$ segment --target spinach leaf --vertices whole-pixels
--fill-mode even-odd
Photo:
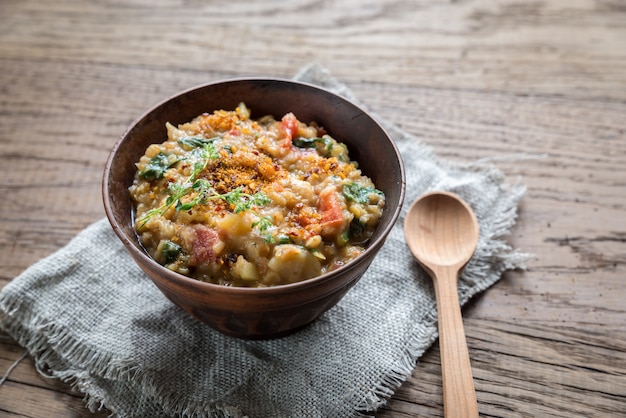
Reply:
[[[293,145],[299,148],[307,148],[316,149],[320,155],[325,156],[329,154],[332,150],[334,141],[327,137],[314,137],[310,138],[302,137],[296,137],[291,140]]]
[[[159,153],[151,159],[144,169],[139,171],[137,174],[149,180],[156,180],[162,178],[166,170],[173,165],[179,160],[170,156],[168,156],[162,153]]]
[[[342,192],[347,200],[362,204],[367,204],[369,201],[369,196],[372,194],[376,194],[382,196],[384,196],[383,192],[379,190],[372,187],[366,186],[362,186],[354,182],[343,185]]]
[[[180,137],[177,141],[180,145],[187,149],[191,149],[205,146],[207,144],[214,142],[217,138],[206,139],[202,137]]]
[[[158,254],[159,260],[165,265],[169,264],[177,260],[182,250],[181,246],[169,240],[164,240],[160,242],[159,249],[160,254]]]
[[[301,137],[296,137],[292,139],[292,144],[297,147],[300,148],[316,148],[318,142],[322,142],[323,144],[324,138],[316,137],[311,138]]]
[[[366,226],[362,223],[361,223],[359,219],[355,217],[350,223],[349,228],[349,233],[351,237],[358,237],[362,236],[365,232],[366,230]]]

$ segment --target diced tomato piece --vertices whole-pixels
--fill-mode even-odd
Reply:
[[[284,133],[285,137],[285,142],[281,145],[287,148],[291,146],[292,140],[297,133],[299,129],[299,123],[300,123],[293,113],[289,113],[284,115],[281,121],[281,127]]]
[[[321,235],[325,237],[332,237],[336,236],[340,233],[344,223],[343,215],[338,194],[333,188],[326,188],[320,193],[317,208],[322,217],[321,222]]]
[[[216,245],[219,241],[219,237],[217,231],[204,225],[197,224],[186,227],[182,232],[181,236],[185,242],[187,248],[190,253],[189,266],[197,266],[201,264],[208,264],[216,259],[215,248]]]

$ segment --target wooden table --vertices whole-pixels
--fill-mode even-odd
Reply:
[[[319,1],[308,0],[243,2],[157,1],[1,0],[0,11],[0,288],[26,268],[64,245],[83,228],[104,216],[100,195],[101,174],[108,151],[130,122],[151,105],[187,87],[224,78],[254,75],[290,77],[312,60],[325,65],[374,111],[432,145],[440,156],[455,161],[487,160],[528,187],[510,243],[533,256],[526,271],[506,273],[501,281],[466,306],[464,316],[480,411],[482,416],[515,417],[521,416],[604,417],[626,416],[626,6],[620,0],[541,0],[530,2],[509,0],[425,1]],[[93,416],[83,406],[82,397],[64,384],[39,376],[28,356],[15,367],[0,389],[0,415],[14,417],[66,417]],[[442,416],[442,391],[437,344],[417,362],[414,373],[376,417]],[[0,377],[25,351],[5,334],[0,334]]]

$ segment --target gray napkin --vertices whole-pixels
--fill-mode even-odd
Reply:
[[[341,302],[308,327],[289,337],[266,341],[247,341],[226,337],[195,321],[169,302],[133,262],[104,218],[79,233],[68,245],[24,271],[0,292],[0,327],[28,349],[41,373],[66,381],[85,394],[85,402],[92,411],[104,407],[121,417],[187,416],[192,417],[359,417],[382,406],[414,369],[417,360],[437,338],[436,309],[431,281],[418,267],[404,241],[402,226],[409,203],[427,190],[440,189],[456,192],[467,200],[474,209],[480,222],[481,234],[477,252],[463,274],[459,288],[461,303],[497,282],[505,270],[521,267],[526,257],[502,241],[515,222],[517,205],[525,189],[520,185],[507,185],[504,176],[494,168],[478,165],[459,166],[442,161],[424,144],[393,126],[386,124],[404,159],[407,177],[407,200],[401,217],[369,270]],[[355,100],[350,91],[336,80],[321,65],[314,64],[302,70],[295,78],[323,86]]]

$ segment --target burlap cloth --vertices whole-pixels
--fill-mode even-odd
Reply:
[[[93,410],[104,407],[119,417],[203,416],[220,417],[355,417],[369,414],[384,404],[413,371],[417,360],[437,338],[436,309],[431,280],[420,270],[405,244],[402,226],[409,203],[427,190],[440,189],[456,192],[470,202],[480,222],[481,234],[477,252],[462,276],[459,291],[462,303],[499,280],[503,271],[520,267],[526,257],[503,241],[515,221],[518,202],[525,190],[520,184],[510,185],[497,169],[479,164],[459,166],[442,161],[423,142],[382,121],[396,142],[403,157],[407,176],[407,198],[401,217],[370,269],[340,303],[299,333],[280,339],[264,341],[245,341],[224,336],[195,321],[169,302],[133,262],[104,218],[79,233],[68,245],[32,266],[7,285],[0,294],[0,327],[28,349],[41,373],[69,382],[85,395],[86,405]],[[296,78],[326,87],[356,101],[351,92],[318,64],[303,69]]]

